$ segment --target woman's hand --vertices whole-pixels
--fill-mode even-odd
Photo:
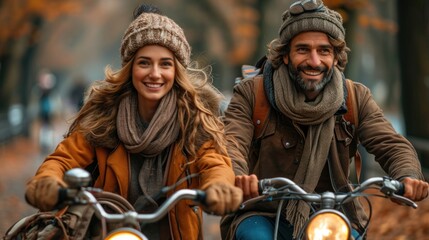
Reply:
[[[209,186],[206,190],[206,202],[203,208],[207,213],[218,215],[220,216],[231,213],[237,210],[242,202],[242,190],[230,184],[223,183],[219,182],[220,183],[214,183]]]
[[[48,177],[44,177],[37,179],[33,179],[27,184],[25,196],[28,203],[37,208],[41,211],[49,211],[54,209],[58,202],[58,198],[59,192],[60,187],[65,187],[65,183],[61,182],[56,179],[52,177],[46,176]]]

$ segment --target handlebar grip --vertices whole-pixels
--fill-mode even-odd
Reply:
[[[66,188],[59,188],[58,193],[58,200],[55,206],[56,209],[58,209],[62,208],[67,201],[68,199],[69,201],[68,192]]]
[[[204,205],[205,203],[206,205],[206,193],[204,191],[200,190],[196,190],[196,197],[195,201],[196,201]]]
[[[75,198],[77,195],[79,190],[67,188],[59,188],[58,193],[58,199],[57,206],[63,207],[61,206],[66,205],[73,203],[76,199]]]
[[[60,204],[66,201],[67,199],[68,201],[67,194],[68,196],[67,192],[67,189],[65,188],[60,188],[58,191],[58,200],[57,204]]]
[[[403,183],[398,181],[397,191],[396,189],[395,194],[402,196],[404,195],[405,191],[405,187]]]
[[[264,179],[262,179],[258,181],[258,191],[259,195],[262,195],[264,187]]]

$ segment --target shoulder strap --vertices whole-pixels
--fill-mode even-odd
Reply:
[[[357,103],[355,95],[354,84],[352,80],[348,79],[346,79],[346,83],[347,91],[348,95],[346,100],[347,112],[344,116],[345,120],[350,122],[351,124],[355,126],[355,129],[357,129],[359,123],[358,114],[358,110]],[[356,176],[359,183],[361,173],[362,163],[361,156],[358,150],[356,153],[354,157],[355,164]]]
[[[355,126],[358,126],[359,123],[357,109],[357,104],[355,95],[354,84],[352,80],[348,79],[346,79],[346,84],[348,95],[346,101],[346,105],[348,110],[344,117],[345,119]]]
[[[253,113],[254,135],[254,139],[260,137],[261,131],[268,114],[269,109],[269,105],[267,100],[266,97],[263,82],[263,75],[257,75],[256,77],[255,75],[254,89],[255,97]]]

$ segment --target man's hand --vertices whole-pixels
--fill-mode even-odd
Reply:
[[[407,177],[402,180],[404,187],[404,194],[403,196],[410,199],[411,200],[416,201],[420,201],[428,197],[428,191],[429,185],[427,182],[420,180]]]
[[[243,193],[243,201],[259,196],[258,185],[258,179],[256,175],[252,174],[253,175],[244,175],[236,176],[235,179],[235,186],[236,186],[242,189]]]

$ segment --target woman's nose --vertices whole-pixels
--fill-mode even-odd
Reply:
[[[161,75],[161,69],[160,71],[159,67],[155,66],[153,66],[150,73],[150,77],[153,78],[159,78]]]

